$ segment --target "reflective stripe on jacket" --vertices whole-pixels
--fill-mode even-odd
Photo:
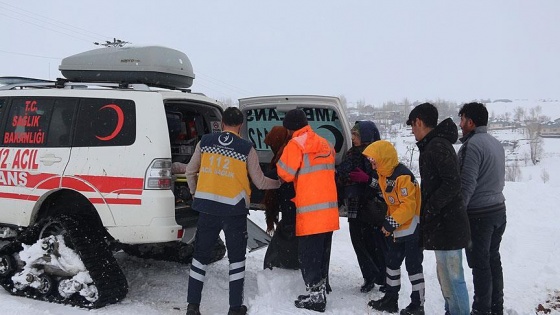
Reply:
[[[419,233],[421,198],[421,190],[412,173],[403,165],[399,164],[390,178],[384,178],[380,174],[379,185],[388,206],[388,210],[387,215],[391,218],[387,221],[393,221],[399,226],[392,232],[396,240],[408,237],[417,237]]]
[[[192,207],[198,211],[216,215],[233,215],[246,214],[249,206],[251,192],[247,168],[247,157],[252,147],[251,143],[230,132],[223,132],[204,135],[200,142],[201,159],[196,190]]]
[[[334,231],[339,229],[338,201],[335,180],[335,153],[328,141],[314,133],[309,125],[294,132],[293,136],[286,146],[280,159],[277,164],[278,176],[287,182],[294,182],[296,195],[293,199],[296,206],[296,235],[299,236],[316,234]]]
[[[388,206],[388,212],[383,226],[388,231],[393,232],[395,240],[418,237],[419,233],[421,198],[421,191],[419,186],[411,171],[398,161],[397,151],[391,143],[384,140],[380,140],[369,145],[363,152],[364,155],[375,160],[379,177],[379,185]]]

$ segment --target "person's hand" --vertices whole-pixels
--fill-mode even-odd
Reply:
[[[186,171],[186,164],[178,162],[174,162],[173,164],[172,162],[171,170],[172,174],[184,174]]]
[[[383,227],[381,229],[382,233],[386,236],[384,237],[389,237],[391,233],[388,231]]]
[[[356,168],[349,173],[349,177],[351,181],[358,183],[368,183],[370,179],[370,176],[361,169],[360,168]]]

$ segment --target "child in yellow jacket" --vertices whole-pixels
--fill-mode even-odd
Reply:
[[[425,288],[422,264],[423,258],[422,249],[419,244],[420,222],[421,190],[412,172],[405,166],[398,162],[397,152],[392,144],[388,141],[380,140],[369,145],[363,152],[379,175],[378,181],[371,181],[373,186],[378,185],[388,206],[388,210],[382,230],[388,240],[388,250],[386,260],[387,271],[386,292],[383,298],[379,300],[373,300],[368,303],[372,308],[381,311],[398,312],[398,294],[401,286],[400,267],[404,259],[409,278],[412,284],[411,303],[404,309],[399,314],[424,314],[424,298]]]

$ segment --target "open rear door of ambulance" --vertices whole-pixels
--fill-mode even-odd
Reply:
[[[338,97],[309,95],[278,95],[274,96],[264,96],[239,99],[239,106],[245,117],[245,122],[241,130],[241,136],[252,142],[257,152],[260,164],[265,174],[270,170],[270,161],[274,158],[270,147],[265,144],[264,139],[273,126],[281,126],[286,112],[298,108],[303,110],[307,115],[308,122],[315,132],[329,141],[336,152],[336,164],[340,163],[344,155],[351,146],[350,124]],[[248,224],[249,239],[256,244],[252,250],[270,244],[270,237],[264,231],[254,224]],[[251,185],[251,210],[264,210],[263,202],[264,192]]]
[[[274,126],[281,126],[286,112],[298,108],[303,110],[307,115],[308,123],[316,133],[328,140],[336,151],[336,161],[337,165],[341,162],[344,155],[351,146],[350,124],[338,97],[310,95],[278,95],[274,96],[265,96],[239,99],[239,106],[245,116],[245,122],[241,132],[241,136],[252,142],[258,154],[261,167],[265,173],[269,170],[269,164],[273,156],[271,149],[263,142],[267,134]],[[251,209],[264,209],[262,202],[265,193],[252,186]]]

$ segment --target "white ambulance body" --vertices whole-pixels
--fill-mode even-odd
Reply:
[[[181,239],[181,228],[175,220],[175,198],[171,188],[171,172],[172,153],[164,105],[168,100],[175,99],[177,104],[185,101],[186,94],[192,110],[192,103],[216,108],[216,122],[219,122],[220,104],[203,96],[178,92],[137,91],[127,90],[69,88],[53,89],[0,90],[0,111],[3,118],[2,143],[0,150],[0,202],[2,210],[0,221],[5,226],[30,226],[50,210],[42,206],[46,202],[55,199],[62,203],[68,212],[78,214],[89,211],[95,211],[102,224],[113,238],[123,243],[154,243]],[[71,204],[81,197],[88,201],[91,207],[78,201],[79,209]]]
[[[128,284],[111,251],[122,249],[133,255],[189,263],[191,258],[198,214],[190,208],[192,200],[184,178],[171,172],[172,162],[188,163],[198,141],[204,134],[221,131],[222,104],[206,96],[188,91],[194,77],[187,55],[158,45],[131,49],[115,47],[95,50],[65,58],[59,68],[66,79],[51,81],[14,77],[0,77],[0,237],[8,241],[0,244],[0,283],[9,293],[49,301],[94,308],[117,302],[126,296]],[[62,257],[59,249],[61,240],[79,256],[91,279],[83,283],[77,270],[62,270],[56,260]],[[33,261],[25,261],[27,255],[20,255],[26,247],[38,243],[45,254]],[[219,239],[213,250],[213,262],[225,256],[225,246]]]

